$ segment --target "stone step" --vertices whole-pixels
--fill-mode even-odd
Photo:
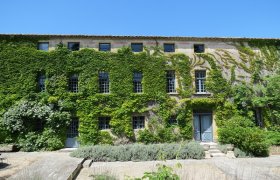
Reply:
[[[211,153],[211,157],[224,157],[227,156],[223,153]]]
[[[211,153],[220,153],[222,152],[218,149],[209,149],[208,152]]]
[[[218,145],[210,145],[210,149],[218,149]]]

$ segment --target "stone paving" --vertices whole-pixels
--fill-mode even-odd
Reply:
[[[68,152],[28,152],[30,153],[22,152],[18,152],[16,153],[2,153],[2,156],[7,158],[7,162],[5,162],[5,166],[0,167],[0,179],[19,179],[23,180],[36,179],[46,179],[64,180],[68,178],[71,174],[77,167],[79,163],[81,163],[82,159],[70,157]]]
[[[157,161],[135,162],[95,162],[89,167],[84,167],[77,178],[79,180],[83,180],[92,179],[91,175],[98,174],[104,174],[113,176],[119,179],[125,179],[126,176],[133,177],[142,177],[144,172],[149,172],[157,170],[157,164],[165,164],[169,166],[173,167],[174,171],[183,179],[191,179],[198,180],[202,179],[213,180],[229,180],[233,179],[250,180],[262,180],[266,179],[275,180],[280,180],[280,156],[271,156],[267,158],[242,158],[232,159],[225,157],[221,157],[209,159],[199,160],[179,160]],[[180,163],[183,166],[180,168],[176,168],[176,163]]]
[[[89,161],[86,161],[83,168],[77,178],[79,180],[83,180],[92,179],[91,175],[98,174],[103,174],[115,176],[119,179],[124,179],[127,177],[142,177],[144,172],[149,172],[157,170],[157,164],[164,164],[172,167],[177,174],[183,179],[203,179],[212,180],[217,179],[221,180],[225,179],[229,180],[233,179],[254,180],[272,179],[273,180],[280,179],[280,155],[277,156],[271,156],[267,158],[243,158],[231,159],[226,157],[222,157],[199,160],[178,160],[156,161],[134,162],[94,162],[89,166]],[[68,152],[31,152],[29,153],[21,152],[15,153],[2,153],[2,156],[7,158],[7,162],[5,162],[0,167],[0,179],[19,179],[23,180],[28,179],[44,179],[53,180],[51,179],[62,180],[67,179],[73,171],[77,168],[78,164],[82,162],[82,159],[70,157]],[[176,166],[179,162],[181,169]]]

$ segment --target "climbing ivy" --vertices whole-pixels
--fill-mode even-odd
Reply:
[[[207,110],[211,109],[215,111],[217,125],[222,126],[225,120],[229,119],[231,115],[243,113],[241,104],[245,97],[240,97],[234,93],[238,92],[234,82],[241,81],[237,72],[241,69],[245,72],[250,74],[252,81],[247,83],[263,83],[263,75],[260,71],[264,68],[269,71],[278,65],[279,57],[279,43],[249,41],[247,45],[243,43],[234,44],[240,57],[236,58],[226,50],[218,50],[213,53],[202,53],[189,56],[182,54],[164,54],[159,47],[145,48],[145,52],[133,53],[130,48],[125,47],[120,49],[116,53],[110,52],[101,52],[90,49],[83,49],[79,51],[70,51],[60,43],[55,50],[47,52],[37,50],[37,41],[42,38],[16,38],[0,37],[0,116],[2,121],[5,113],[14,105],[22,99],[32,99],[47,106],[55,104],[63,111],[69,112],[73,118],[79,118],[79,140],[84,144],[112,143],[115,137],[119,138],[123,137],[134,141],[137,136],[132,127],[132,115],[144,114],[162,124],[162,128],[169,128],[168,133],[179,129],[179,139],[191,139],[193,134],[192,119],[193,110]],[[194,98],[193,75],[193,69],[197,66],[207,69],[206,90],[212,94],[201,98]],[[166,92],[166,70],[175,70],[177,81],[177,94],[169,96]],[[110,94],[99,94],[98,71],[105,71],[109,73],[110,85]],[[143,93],[137,94],[133,92],[133,72],[143,72]],[[99,130],[98,117],[111,117],[110,123],[112,135],[112,139],[108,138],[109,134]],[[68,91],[68,83],[69,77],[77,73],[79,80],[79,92],[73,93]],[[39,92],[38,83],[38,77],[41,73],[47,76],[45,92]],[[172,129],[168,121],[172,116],[176,116],[178,124]],[[251,102],[250,107],[247,107],[251,117],[255,103]],[[224,73],[226,68],[231,73],[228,80]],[[0,136],[7,136],[7,130],[4,126],[0,126],[5,134]],[[261,52],[257,54],[251,47],[258,48]],[[157,133],[163,138],[163,134]],[[246,93],[241,95],[246,97]]]

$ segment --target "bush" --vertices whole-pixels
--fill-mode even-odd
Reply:
[[[53,150],[56,150],[64,147],[64,144],[66,136],[66,129],[70,122],[70,113],[61,110],[61,107],[57,106],[56,108],[52,108],[42,102],[22,100],[16,104],[8,109],[8,110],[3,116],[3,122],[8,132],[6,133],[7,137],[6,139],[13,139],[14,142],[19,144],[23,151]],[[9,133],[12,137],[8,137]],[[0,134],[0,140],[1,138],[1,132]]]
[[[186,159],[190,158],[195,159],[201,159],[205,156],[204,152],[203,147],[196,142],[189,142],[191,143],[174,144],[176,143],[170,144],[151,144],[147,145],[141,144],[134,144],[117,146],[101,145],[82,147],[71,153],[71,156],[82,158],[89,158],[95,161],[143,161],[156,160],[175,159]]]
[[[219,142],[223,144],[232,144],[236,147],[249,154],[251,154],[255,156],[268,156],[268,150],[269,146],[266,140],[265,132],[257,127],[253,127],[253,123],[249,120],[243,117],[234,117],[227,122],[226,122],[224,126],[218,130],[219,136]]]
[[[241,150],[242,149],[236,148],[234,150],[234,154],[236,158],[241,158],[252,157],[252,154],[250,154]]]
[[[267,131],[266,133],[266,137],[268,141],[269,144],[272,145],[280,145],[280,132],[272,131]]]
[[[143,177],[140,179],[144,179],[159,180],[178,180],[180,179],[178,175],[174,173],[173,174],[173,170],[172,168],[165,165],[159,165],[158,170],[155,172],[145,172]]]

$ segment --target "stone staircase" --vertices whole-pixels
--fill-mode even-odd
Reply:
[[[218,149],[218,144],[214,142],[201,142],[200,144],[202,145],[205,151],[205,158],[224,157],[227,155],[223,153]]]

